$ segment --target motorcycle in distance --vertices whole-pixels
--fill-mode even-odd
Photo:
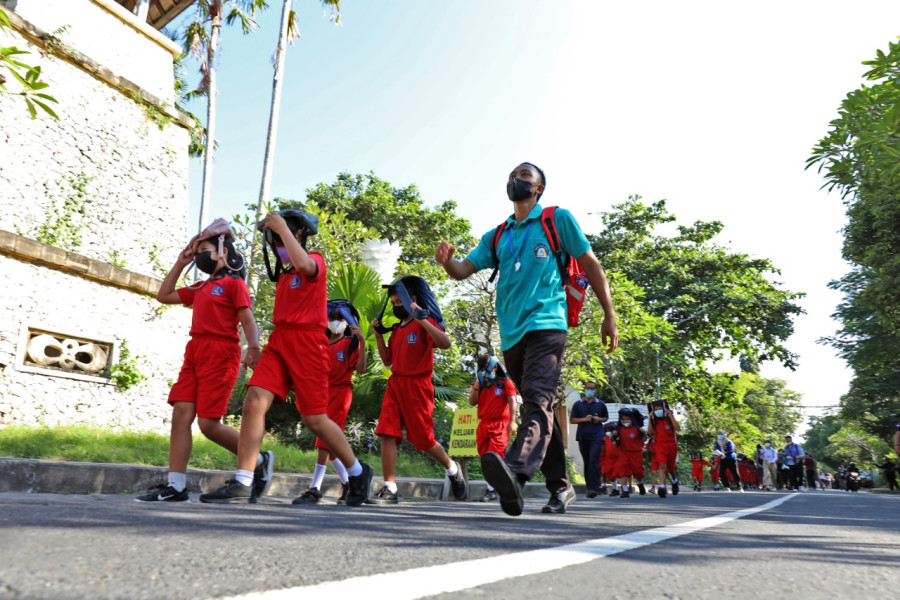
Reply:
[[[847,491],[857,492],[860,487],[860,474],[859,469],[852,462],[847,469],[847,480],[846,487]]]

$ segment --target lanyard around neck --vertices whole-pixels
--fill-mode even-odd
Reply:
[[[513,246],[512,233],[512,228],[509,229],[508,243],[510,252],[515,262],[514,267],[515,271],[519,270],[521,266],[520,258],[525,247],[530,229],[534,222],[532,219],[527,225],[524,232],[523,239],[521,243],[518,255],[515,254]]]

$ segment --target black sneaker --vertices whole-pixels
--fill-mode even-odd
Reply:
[[[672,483],[672,494],[673,496],[678,495],[679,491],[679,482],[677,478],[673,478]]]
[[[628,491],[624,491],[620,494],[620,498],[625,499],[630,498],[630,492]]]
[[[488,489],[485,493],[480,500],[480,502],[491,502],[498,501],[499,497],[496,491]]]
[[[606,485],[602,485],[599,491],[600,496],[601,495],[607,495],[608,493],[608,489]]]
[[[322,494],[318,488],[310,488],[300,496],[296,498],[291,503],[296,505],[300,504],[314,504],[320,502],[318,501],[322,498]]]
[[[368,498],[366,501],[367,504],[378,505],[395,505],[399,503],[398,492],[392,492],[387,486],[383,486],[376,495]]]
[[[586,497],[589,498],[594,498],[598,496],[599,492],[595,490],[588,490],[587,494],[586,492]]]
[[[457,469],[456,475],[449,478],[452,493],[455,500],[462,501],[466,499],[468,495],[468,485],[459,463],[455,462],[454,463]]]
[[[617,489],[613,489],[609,494],[610,497],[615,497],[620,495],[620,491]]]
[[[561,514],[566,512],[566,508],[574,502],[576,498],[576,494],[573,487],[570,484],[567,488],[552,495],[548,502],[542,509],[542,513],[552,513]]]
[[[645,486],[642,482],[638,482],[638,486],[639,494],[640,496],[646,495],[646,490]]]
[[[372,467],[365,463],[361,463],[363,472],[359,475],[349,477],[349,488],[346,500],[346,505],[351,506],[357,506],[363,504],[369,497],[370,487],[374,472]]]
[[[158,501],[167,502],[190,502],[190,498],[186,489],[180,492],[170,485],[164,484],[160,484],[149,489],[146,493],[135,498],[135,502],[154,502]]]
[[[336,503],[339,505],[346,505],[350,487],[349,482],[341,484],[342,492]]]
[[[233,479],[226,482],[225,486],[213,492],[201,494],[199,498],[202,503],[249,503],[253,492],[253,487],[250,485],[244,485]]]
[[[496,491],[500,498],[500,504],[503,511],[510,516],[520,516],[524,507],[522,488],[517,477],[511,470],[500,455],[494,452],[487,452],[481,458],[482,471],[486,480]]]
[[[666,498],[667,494],[667,489],[663,487],[658,487],[657,492],[660,498]]]
[[[253,494],[256,499],[266,494],[271,484],[274,464],[274,454],[271,450],[260,453],[263,458],[262,462],[254,471]]]

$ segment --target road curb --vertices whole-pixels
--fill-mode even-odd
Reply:
[[[0,458],[0,492],[75,494],[135,494],[166,481],[167,467],[101,463],[70,462],[29,459]],[[407,499],[438,500],[445,498],[445,480],[397,477],[399,495]],[[268,496],[295,497],[307,490],[312,480],[312,474],[280,473],[275,472]],[[217,489],[233,476],[233,471],[188,469],[187,488],[189,492],[200,493]],[[340,480],[334,475],[326,475],[322,488],[323,495],[338,497],[341,492]],[[550,497],[543,483],[528,483],[524,496],[531,498]],[[486,488],[485,481],[469,481],[469,499],[477,499],[484,495]],[[373,491],[377,490],[383,480],[377,476],[373,481]],[[575,485],[576,492],[582,495],[585,491],[583,485]]]

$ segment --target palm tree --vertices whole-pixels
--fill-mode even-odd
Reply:
[[[207,98],[207,136],[202,179],[202,187],[198,231],[202,230],[207,221],[207,213],[212,181],[213,158],[215,146],[216,108],[216,57],[220,42],[220,33],[223,19],[229,26],[239,20],[244,35],[249,34],[258,27],[253,17],[257,12],[268,7],[266,0],[197,0],[197,13],[198,19],[190,23],[185,30],[184,44],[185,50],[200,59],[202,79],[198,89],[205,91]]]
[[[280,110],[281,91],[283,82],[284,62],[287,43],[291,44],[300,35],[298,26],[296,13],[291,8],[293,0],[283,0],[283,6],[279,38],[274,59],[273,85],[266,145],[260,191],[256,214],[256,221],[261,219],[268,202],[270,191],[274,154]],[[331,9],[331,20],[340,25],[340,0],[320,0],[323,6]],[[255,303],[258,285],[258,273],[251,271],[248,278],[248,286],[251,297]],[[251,265],[258,245],[258,235],[254,233],[249,253],[249,259]]]

